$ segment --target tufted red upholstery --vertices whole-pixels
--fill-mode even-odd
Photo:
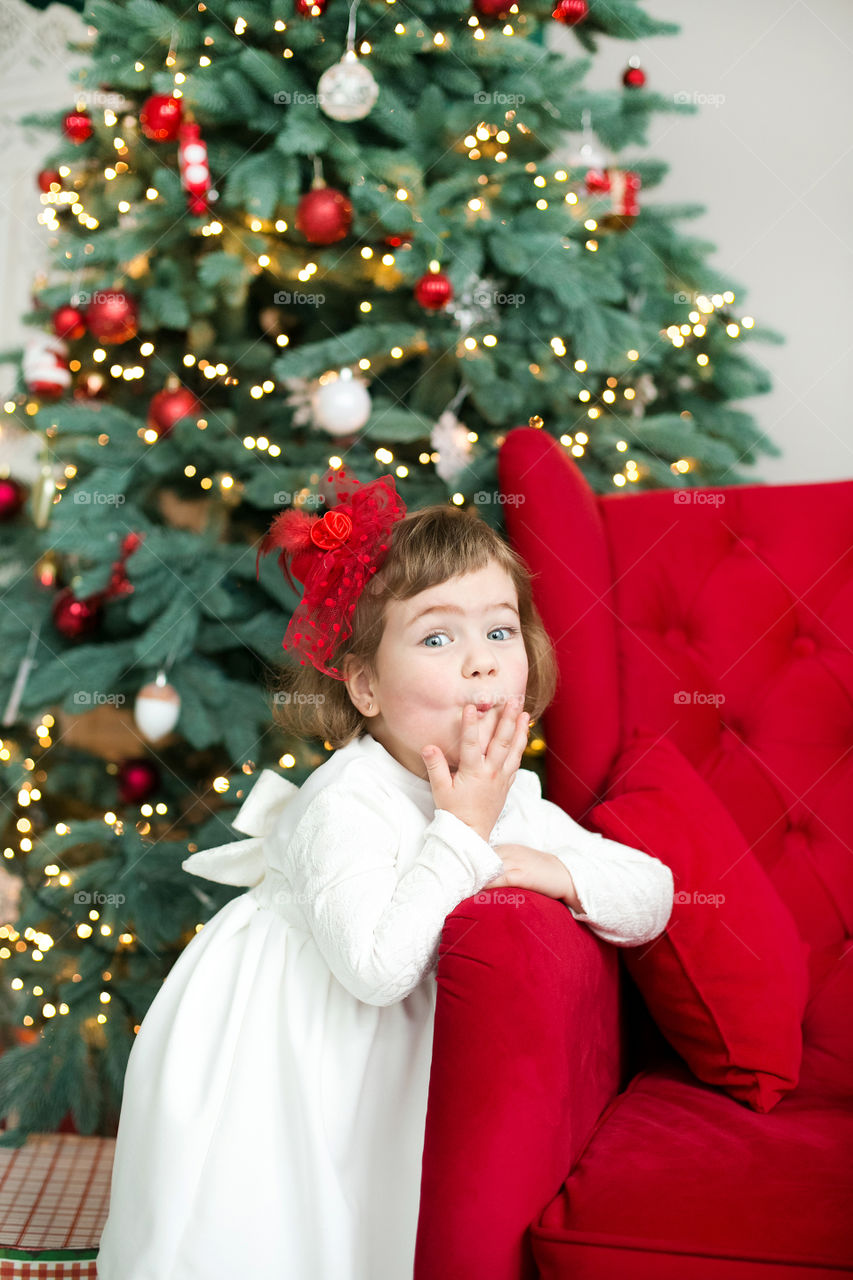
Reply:
[[[612,762],[637,731],[665,737],[684,755],[731,814],[791,913],[810,952],[801,1083],[768,1114],[758,1114],[696,1078],[656,1031],[614,948],[591,936],[538,894],[506,925],[484,894],[461,905],[447,920],[440,949],[434,1046],[425,1138],[415,1280],[712,1280],[782,1280],[792,1274],[811,1280],[853,1272],[853,783],[853,482],[593,495],[567,451],[545,432],[523,427],[509,433],[498,457],[508,539],[534,572],[534,597],[557,650],[561,682],[545,717],[547,795],[583,824],[604,793]]]

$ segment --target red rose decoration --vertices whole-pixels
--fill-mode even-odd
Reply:
[[[314,523],[311,528],[311,540],[319,547],[324,550],[331,550],[347,541],[352,531],[352,521],[348,514],[335,510],[324,513],[323,517]]]

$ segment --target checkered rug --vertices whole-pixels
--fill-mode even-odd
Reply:
[[[96,1258],[100,1236],[107,1214],[115,1139],[60,1133],[31,1136],[23,1148],[0,1148],[0,1280],[96,1280]]]

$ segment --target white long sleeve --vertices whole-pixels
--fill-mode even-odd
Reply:
[[[451,812],[438,809],[424,832],[422,846],[412,866],[400,876],[396,865],[399,837],[396,825],[369,796],[344,785],[326,787],[311,800],[280,860],[302,907],[316,943],[333,974],[350,993],[368,1004],[387,1005],[407,997],[436,963],[439,940],[446,917],[464,899],[478,892],[503,871],[503,861],[490,845]]]
[[[582,922],[603,939],[617,946],[632,947],[648,943],[664,931],[671,915],[674,898],[674,879],[670,868],[653,856],[583,828],[553,802],[539,799],[545,826],[545,851],[555,854],[570,872],[583,912],[569,908],[574,918]]]

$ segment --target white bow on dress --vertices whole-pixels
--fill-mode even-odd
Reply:
[[[235,841],[193,854],[182,862],[182,868],[191,874],[221,883],[242,886],[255,886],[263,879],[266,868],[263,839],[273,830],[283,808],[295,797],[300,788],[271,769],[263,769],[231,824],[234,828],[249,835],[250,839]]]

